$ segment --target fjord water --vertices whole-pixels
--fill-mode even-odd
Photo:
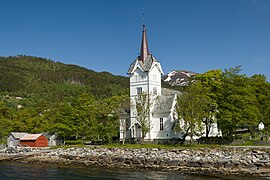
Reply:
[[[29,164],[13,162],[0,162],[0,179],[10,180],[13,179],[25,179],[29,180],[52,179],[77,179],[75,180],[83,179],[110,180],[117,179],[124,180],[135,179],[137,180],[141,179],[154,180],[176,180],[180,179],[189,180],[195,180],[218,179],[241,179],[245,178],[245,180],[250,179],[257,179],[253,177],[220,176],[208,175],[185,174],[178,172],[151,171],[147,170],[134,170],[118,169],[96,168],[92,167],[70,166],[65,166],[42,164]]]

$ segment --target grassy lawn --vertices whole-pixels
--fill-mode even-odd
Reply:
[[[200,148],[212,148],[223,147],[220,145],[215,145],[197,144],[189,144],[183,145],[175,144],[177,145],[161,144],[146,144],[148,143],[140,144],[125,144],[123,145],[119,143],[109,143],[111,144],[97,145],[81,145],[83,144],[72,145],[56,146],[49,148],[52,149],[65,148],[65,149],[74,147],[75,148],[96,148],[100,147],[101,148],[129,148],[134,149],[145,148],[149,148],[166,149],[181,149]]]
[[[150,148],[167,149],[178,149],[195,148],[211,148],[222,147],[219,145],[215,145],[197,144],[191,144],[181,145],[177,144],[173,145],[167,144],[150,144],[144,143],[146,144],[124,144],[124,145],[117,143],[113,143],[111,144],[106,144],[101,146],[101,147],[108,148]]]
[[[92,147],[93,148],[97,147],[106,148],[129,148],[133,149],[146,148],[169,149],[176,149],[205,148],[221,148],[229,146],[265,146],[270,145],[270,141],[265,139],[262,143],[260,140],[260,135],[256,135],[253,139],[250,139],[250,134],[246,134],[240,135],[240,136],[236,138],[232,144],[221,145],[209,144],[186,144],[182,145],[178,144],[158,144],[143,142],[145,143],[129,144],[125,144],[123,145],[119,143],[112,143],[101,145],[84,145],[84,143],[80,140],[72,141],[70,140],[65,142],[68,143],[64,146],[61,146],[51,147],[51,149],[64,148],[70,148],[74,147],[79,148],[88,148]]]

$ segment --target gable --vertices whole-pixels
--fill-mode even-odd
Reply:
[[[158,71],[159,74],[164,74],[160,64],[159,62],[153,62],[151,67],[149,71],[153,71],[153,69],[156,73]]]
[[[158,62],[158,65],[157,63],[153,63],[153,64],[150,70],[149,69],[149,74],[155,74],[161,76],[159,75],[163,74],[162,70]]]

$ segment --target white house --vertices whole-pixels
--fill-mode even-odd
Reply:
[[[57,134],[50,132],[43,132],[42,135],[44,135],[48,140],[48,146],[51,146],[49,147],[54,146],[63,145],[64,143],[63,139],[60,139]]]
[[[128,73],[130,80],[130,111],[122,113],[122,115],[120,118],[120,142],[124,139],[140,139],[142,136],[141,125],[137,118],[136,101],[136,97],[140,94],[146,94],[152,102],[150,107],[150,111],[148,117],[148,122],[150,126],[150,132],[146,134],[145,140],[153,141],[156,140],[166,140],[176,138],[182,138],[181,134],[173,132],[173,127],[177,121],[176,105],[177,101],[177,96],[181,94],[181,92],[161,88],[161,78],[163,71],[160,62],[149,52],[147,39],[146,36],[146,28],[143,24],[142,38],[142,42],[141,47],[140,54],[132,63],[129,68]]]
[[[29,133],[21,132],[12,132],[8,135],[7,142],[7,146],[10,147],[14,147],[18,145],[19,145],[20,141],[20,138]]]

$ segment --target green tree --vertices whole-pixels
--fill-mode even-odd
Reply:
[[[221,93],[219,97],[218,108],[219,113],[218,118],[219,116],[219,125],[222,131],[223,135],[231,136],[239,129],[246,128],[246,127],[250,129],[253,134],[259,123],[261,115],[258,106],[258,102],[251,86],[250,80],[244,75],[240,75],[241,66],[237,66],[237,67],[227,70],[223,73]]]
[[[178,103],[177,112],[179,117],[179,121],[175,127],[174,128],[175,132],[180,132],[183,136],[184,141],[188,135],[189,136],[191,137],[191,143],[193,143],[193,138],[196,134],[196,136],[200,136],[202,134],[203,128],[203,119],[208,116],[207,115],[207,109],[210,103],[208,96],[207,98],[207,92],[200,82],[196,82],[186,88],[185,92],[178,98]]]
[[[221,78],[222,80],[222,71],[220,70],[211,70],[204,73],[196,76],[196,79],[197,83],[201,83],[202,87],[202,92],[203,92],[201,101],[204,101],[203,109],[205,116],[203,119],[203,122],[205,126],[206,132],[206,137],[208,137],[211,130],[213,124],[216,123],[216,119],[218,107],[218,96],[219,96],[222,85]]]
[[[92,95],[86,93],[82,93],[79,97],[75,99],[74,103],[72,104],[74,108],[74,118],[77,122],[78,128],[78,134],[82,139],[82,140],[86,139],[91,140],[97,140],[99,139],[98,132],[98,118],[97,120],[98,115],[99,105]]]
[[[117,137],[118,136],[120,123],[119,121],[120,117],[120,113],[123,108],[128,108],[129,100],[128,96],[127,95],[125,96],[114,96],[110,98],[107,98],[103,100],[99,103],[100,106],[98,114],[99,136],[103,141],[109,142],[111,141],[113,137]]]
[[[47,111],[48,112],[44,114],[45,117],[43,118],[47,119],[50,125],[48,129],[48,131],[52,132],[57,133],[59,137],[63,138],[64,141],[70,139],[75,136],[77,135],[78,131],[79,131],[77,122],[76,121],[74,116],[74,112],[75,110],[71,104],[67,103],[59,103]]]
[[[150,108],[152,107],[154,99],[148,96],[150,95],[143,93],[142,94],[138,94],[135,99],[135,103],[137,114],[137,120],[141,127],[142,138],[141,140],[143,143],[147,133],[149,133],[152,127],[149,117],[150,115]]]
[[[5,103],[0,101],[0,142],[1,142],[6,139],[7,135],[10,133],[11,127],[10,129],[12,121],[10,119],[10,110],[5,104]]]
[[[258,74],[256,74],[250,77],[251,85],[252,90],[255,95],[258,102],[258,107],[261,115],[260,117],[262,118],[259,120],[265,124],[265,129],[270,130],[270,86],[269,81],[268,83],[265,75]]]

